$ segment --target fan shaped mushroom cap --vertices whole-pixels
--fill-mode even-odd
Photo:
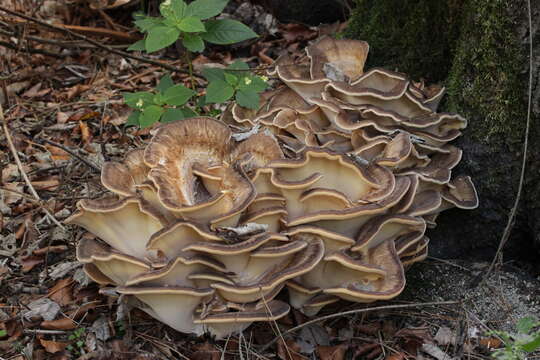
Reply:
[[[66,221],[85,227],[108,245],[89,238],[78,243],[77,256],[87,274],[99,284],[118,286],[118,292],[143,311],[178,330],[198,334],[209,332],[220,338],[245,329],[252,321],[271,321],[287,314],[290,306],[274,299],[286,285],[290,305],[311,316],[324,306],[342,299],[358,302],[368,302],[396,297],[405,286],[404,268],[427,257],[429,239],[424,235],[427,227],[434,227],[438,213],[453,207],[472,209],[478,205],[478,197],[470,178],[452,174],[463,152],[449,143],[467,126],[467,120],[456,114],[435,112],[445,88],[411,80],[403,74],[378,68],[363,71],[369,45],[363,42],[325,37],[308,46],[306,57],[281,56],[272,72],[283,85],[260,95],[260,109],[247,109],[233,103],[219,121],[204,116],[158,125],[145,149],[129,151],[123,161],[104,164],[101,181],[117,198],[79,202],[78,211]]]
[[[77,205],[78,211],[64,221],[67,223],[76,224],[83,227],[90,232],[94,234],[121,253],[143,259],[147,256],[150,255],[146,248],[146,244],[151,235],[157,231],[163,228],[163,222],[159,220],[160,214],[153,211],[152,208],[145,207],[145,203],[140,199],[133,197],[129,197],[118,200],[112,199],[90,200],[82,200]]]
[[[357,238],[356,244],[350,249],[353,251],[365,252],[366,250],[377,246],[382,243],[395,238],[400,235],[416,230],[424,232],[426,227],[425,221],[421,218],[417,217],[402,215],[387,215],[377,217],[369,221],[361,228]]]
[[[348,79],[354,80],[363,74],[363,70],[370,46],[365,41],[346,40],[336,40],[330,37],[324,37],[306,49],[307,55],[311,60],[310,74],[312,79],[324,79],[331,78],[328,67],[332,67],[333,70],[337,70]]]
[[[371,302],[376,300],[389,299],[394,297],[402,291],[405,285],[405,279],[403,267],[397,254],[393,241],[386,241],[371,249],[369,253],[370,261],[373,265],[385,269],[385,276],[367,282],[358,281],[354,281],[355,278],[344,286],[323,289],[324,293],[331,294],[347,300],[362,302]]]
[[[300,252],[301,248],[297,248],[295,254],[276,263],[275,257],[260,257],[255,256],[256,262],[252,267],[260,268],[250,272],[258,274],[257,278],[252,278],[243,283],[232,285],[217,283],[211,285],[224,298],[229,301],[238,302],[251,302],[260,299],[287,280],[301,275],[308,272],[316,266],[324,255],[324,245],[320,239],[314,239],[305,248],[305,250]],[[260,271],[261,263],[265,264],[266,271]],[[281,249],[286,253],[290,254],[290,249]],[[304,240],[297,240],[299,244]]]
[[[162,322],[181,332],[202,334],[203,329],[194,323],[194,312],[202,299],[212,295],[215,291],[211,288],[201,289],[177,286],[151,287],[129,286],[131,287],[119,287],[115,289],[119,294],[133,295],[148,306],[151,310],[143,309]]]
[[[239,311],[219,313],[207,315],[203,318],[199,317],[194,320],[194,324],[202,324],[204,328],[218,339],[220,339],[243,330],[253,322],[262,321],[274,321],[286,316],[290,310],[290,306],[283,302],[275,300],[271,300],[262,304],[253,305],[246,307]]]
[[[341,299],[340,298],[332,295],[326,294],[320,294],[315,296],[303,304],[302,311],[306,316],[313,316],[317,314],[324,306],[337,302]]]
[[[104,187],[120,195],[127,196],[134,196],[136,193],[136,186],[142,184],[147,180],[147,176],[150,169],[144,162],[144,150],[140,149],[129,151],[126,155],[123,162],[108,162],[103,165],[101,176],[101,181]]]
[[[158,190],[158,197],[165,207],[173,212],[181,214],[188,213],[188,217],[202,218],[206,220],[225,219],[235,215],[245,209],[254,195],[253,189],[250,182],[245,178],[243,174],[227,164],[231,150],[231,132],[227,126],[211,118],[198,117],[166,124],[157,129],[144,154],[144,161],[150,168],[148,176],[155,184]],[[194,165],[201,167],[221,166],[221,185],[219,193],[211,194],[201,201],[197,198],[197,179],[193,169]]]
[[[185,248],[191,244],[202,241],[215,242],[219,242],[224,240],[201,225],[190,221],[178,221],[152,234],[148,241],[146,246],[148,250],[157,250],[170,259],[174,258],[182,252]]]
[[[477,193],[475,188],[470,177],[468,176],[459,176],[449,182],[448,187],[444,189],[441,195],[446,201],[450,202],[459,208],[464,209],[474,209],[478,206],[479,202]]]
[[[310,69],[310,65],[294,64],[294,60],[287,56],[282,56],[277,60],[275,70],[278,76],[287,86],[293,90],[309,103],[310,99],[314,97],[319,97],[326,84],[330,82],[330,80],[325,78],[315,79],[311,78]]]
[[[127,286],[139,285],[150,286],[184,286],[193,287],[197,285],[189,278],[191,274],[202,271],[205,269],[212,269],[221,272],[227,272],[227,268],[220,262],[212,258],[201,255],[194,255],[190,256],[186,254],[177,257],[165,266],[154,270],[144,272],[131,277],[125,284]]]
[[[151,267],[149,263],[132,256],[127,255],[114,250],[108,246],[91,239],[82,239],[77,248],[77,259],[86,265],[93,265],[91,266],[86,266],[85,270],[92,279],[97,279],[101,283],[109,283],[124,284],[134,275],[142,273],[151,269]]]

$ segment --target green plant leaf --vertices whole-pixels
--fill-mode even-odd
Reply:
[[[206,93],[206,99],[207,103],[221,103],[226,101],[232,97],[234,93],[234,88],[226,82],[221,80],[216,80],[211,82],[210,82],[207,88]]]
[[[4,337],[7,336],[7,330],[3,329],[1,329],[0,332],[0,337]]]
[[[180,84],[169,88],[165,91],[163,100],[166,104],[170,105],[179,106],[184,104],[189,100],[187,99],[191,98],[196,92]]]
[[[259,108],[260,100],[260,95],[255,92],[240,90],[238,90],[236,94],[236,100],[240,106],[252,109],[257,109]]]
[[[153,104],[161,106],[165,104],[165,99],[164,95],[160,93],[155,93],[152,100],[153,102]]]
[[[168,108],[170,109],[166,109],[161,118],[161,122],[165,123],[172,122],[177,120],[181,120],[185,118],[184,112],[180,109],[174,108]]]
[[[519,333],[526,334],[528,334],[534,327],[538,325],[538,320],[535,318],[531,316],[527,316],[522,318],[517,322],[516,327]]]
[[[188,4],[186,14],[189,16],[194,16],[199,18],[203,20],[208,18],[213,17],[219,14],[223,11],[229,0],[196,0]]]
[[[141,115],[139,117],[139,123],[142,128],[144,128],[148,127],[152,125],[159,120],[164,110],[160,106],[154,105],[150,105],[142,111]]]
[[[152,28],[161,24],[162,24],[162,19],[153,17],[144,17],[144,18],[134,21],[134,23],[142,32],[146,32]]]
[[[234,87],[239,84],[238,83],[239,79],[235,75],[228,73],[224,73],[225,81],[229,84]]]
[[[268,87],[267,83],[258,76],[252,76],[250,75],[245,77],[241,78],[238,88],[245,91],[257,92],[258,93],[263,91]]]
[[[145,50],[145,38],[134,43],[127,48],[128,51],[140,51]]]
[[[182,110],[184,114],[185,118],[187,118],[199,116],[199,114],[193,110],[187,107],[183,107]]]
[[[184,1],[180,0],[171,0],[171,5],[173,13],[176,18],[177,19],[181,19],[188,15],[186,13],[187,9],[187,5]]]
[[[206,95],[205,95],[198,97],[196,104],[197,107],[201,108],[206,105],[207,105],[206,99]]]
[[[205,27],[201,20],[199,18],[192,16],[188,16],[190,17],[186,17],[179,22],[177,26],[181,31],[190,33],[203,32],[205,31]]]
[[[206,32],[201,34],[204,40],[214,44],[226,45],[231,44],[252,38],[257,37],[257,34],[250,29],[250,28],[238,21],[229,19],[221,19],[219,20],[210,20],[205,23],[206,27]]]
[[[149,92],[137,92],[133,93],[122,93],[124,98],[124,102],[130,107],[136,109],[140,109],[145,107],[152,103],[153,103],[153,94]]]
[[[538,333],[534,339],[534,340],[522,345],[522,349],[526,351],[527,352],[532,352],[540,348],[540,333]]]
[[[207,79],[208,82],[219,81],[225,81],[224,75],[225,71],[223,69],[219,68],[215,68],[205,67],[202,71],[203,76]]]
[[[171,74],[165,74],[160,80],[156,88],[156,90],[162,93],[163,93],[169,88],[173,86],[174,86],[174,84],[170,75]]]
[[[150,53],[157,51],[166,47],[174,43],[178,38],[180,34],[180,30],[176,28],[172,27],[162,26],[156,26],[149,30],[148,35],[145,41],[146,51]]]
[[[130,126],[139,126],[139,119],[141,112],[142,111],[134,111],[128,116],[127,121],[124,125],[125,127]]]
[[[187,5],[184,1],[180,0],[172,0],[168,1],[166,0],[160,4],[159,8],[160,12],[163,17],[178,20],[182,19],[185,15],[186,9],[187,9]]]
[[[238,60],[227,66],[227,69],[236,70],[246,70],[246,71],[250,70],[249,65],[246,63]]]
[[[182,43],[189,51],[194,52],[201,52],[204,50],[205,46],[204,42],[200,36],[195,34],[193,34],[185,33],[183,39]]]

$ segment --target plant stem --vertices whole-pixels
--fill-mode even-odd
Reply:
[[[186,61],[188,64],[188,69],[190,78],[191,86],[192,90],[196,90],[195,82],[193,74],[193,67],[192,62],[191,53],[189,50],[185,49],[185,53]]]

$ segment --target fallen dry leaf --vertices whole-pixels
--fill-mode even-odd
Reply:
[[[438,344],[442,346],[449,345],[455,345],[457,340],[455,332],[454,332],[449,328],[444,326],[439,328],[434,338],[434,339]]]
[[[311,40],[317,36],[317,32],[311,28],[305,25],[299,24],[290,23],[288,24],[279,25],[279,29],[283,37],[286,41],[290,43],[305,40]]]
[[[438,346],[432,343],[424,343],[421,348],[422,351],[438,360],[456,360],[456,359],[452,357],[439,348]]]
[[[57,189],[60,184],[60,182],[58,178],[54,177],[47,179],[44,180],[34,181],[31,182],[33,186],[36,190],[46,190],[53,191]]]
[[[318,357],[322,360],[343,360],[347,349],[349,347],[345,344],[339,344],[341,345],[331,346],[319,346],[317,347],[317,351]]]
[[[495,349],[499,348],[503,345],[501,341],[501,340],[498,339],[493,337],[484,337],[479,339],[479,344],[484,347],[490,349]]]
[[[195,352],[191,355],[191,359],[194,360],[220,360],[221,356],[221,352],[213,345],[207,342],[205,342],[205,343],[197,345],[195,348]]]
[[[49,246],[35,250],[33,254],[38,256],[47,254],[48,253],[60,253],[64,252],[68,250],[68,247],[65,245],[57,245],[53,246]]]
[[[79,325],[74,321],[69,318],[64,317],[57,320],[46,321],[40,322],[40,326],[45,329],[56,330],[68,330],[77,328]]]
[[[45,320],[53,320],[60,311],[60,306],[55,302],[47,298],[41,298],[32,302],[27,305],[28,311],[24,313],[24,317],[29,320],[35,317],[40,317]]]
[[[308,359],[300,354],[300,346],[292,340],[287,340],[285,344],[281,338],[277,344],[277,354],[280,359],[285,360],[303,360]]]
[[[49,289],[48,294],[49,298],[54,301],[61,305],[67,305],[73,302],[72,289],[73,279],[69,278],[64,278],[66,279],[59,280],[53,287]]]
[[[86,122],[80,121],[79,123],[79,127],[81,134],[82,139],[85,144],[88,144],[91,140],[91,135],[90,130]]]
[[[405,354],[401,353],[394,353],[389,355],[384,359],[387,360],[404,360],[406,358]]]
[[[22,271],[25,273],[30,271],[36,266],[44,262],[44,260],[42,257],[32,256],[28,256],[21,259]]]
[[[370,353],[375,349],[376,349],[381,346],[380,345],[376,343],[367,343],[358,346],[355,351],[355,356],[363,355],[366,354]]]
[[[52,340],[39,339],[40,343],[44,347],[46,351],[50,353],[54,353],[59,352],[64,350],[68,344],[68,343],[63,342],[51,341]]]

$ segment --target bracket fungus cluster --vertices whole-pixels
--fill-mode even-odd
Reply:
[[[311,316],[324,306],[342,299],[357,302],[369,302],[396,297],[405,286],[404,267],[426,258],[428,239],[425,235],[426,227],[434,227],[438,213],[452,207],[471,209],[477,206],[477,195],[469,176],[452,177],[452,170],[461,159],[461,150],[450,144],[467,124],[460,115],[435,112],[444,89],[411,81],[402,74],[381,69],[363,70],[369,46],[365,42],[324,38],[309,47],[305,58],[280,57],[272,73],[284,84],[262,96],[261,108],[255,112],[234,104],[221,121],[205,117],[192,118],[158,126],[146,148],[130,151],[123,162],[105,163],[101,182],[112,194],[101,200],[82,200],[68,222],[82,226],[100,240],[86,238],[78,244],[77,255],[89,277],[100,284],[111,285],[140,309],[181,332],[200,334],[208,331],[220,338],[243,329],[255,321],[270,321],[286,315],[291,306]],[[287,289],[288,297],[279,295],[283,289]]]

